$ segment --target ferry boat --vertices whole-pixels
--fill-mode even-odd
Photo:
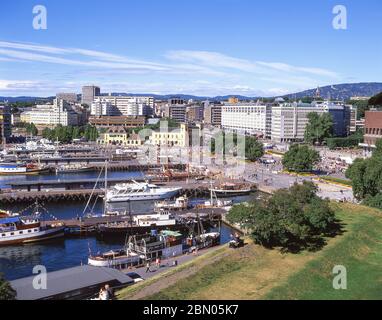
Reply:
[[[71,164],[69,165],[62,165],[57,167],[56,170],[56,174],[78,173],[85,172],[89,172],[94,170],[94,168],[95,167],[81,164]]]
[[[124,202],[132,201],[151,200],[160,200],[170,198],[178,194],[182,189],[181,187],[160,187],[156,185],[147,183],[139,183],[133,180],[132,179],[132,183],[117,184],[106,193],[105,200],[107,203]]]
[[[54,225],[42,225],[40,219],[35,216],[26,217],[16,216],[9,216],[11,217],[1,218],[0,221],[0,246],[19,244],[24,244],[36,242],[60,237],[64,236],[64,226],[60,224]]]
[[[38,174],[47,173],[51,172],[49,167],[43,167],[38,165],[32,164],[0,164],[0,175],[33,175]]]

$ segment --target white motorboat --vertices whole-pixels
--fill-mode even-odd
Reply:
[[[124,202],[132,201],[153,200],[160,200],[170,198],[177,195],[182,189],[181,187],[160,187],[156,185],[147,183],[148,182],[140,183],[133,180],[132,179],[132,183],[117,184],[109,190],[106,194],[105,200],[107,203]]]

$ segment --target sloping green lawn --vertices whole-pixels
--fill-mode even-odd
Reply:
[[[342,221],[344,233],[328,240],[328,244],[319,252],[305,252],[298,254],[283,254],[276,250],[269,250],[250,243],[243,248],[238,250],[226,249],[216,253],[213,260],[209,261],[210,257],[201,257],[196,263],[203,261],[203,265],[197,273],[187,274],[187,266],[183,267],[175,281],[166,284],[167,279],[157,279],[160,290],[155,290],[155,282],[152,286],[153,290],[142,297],[146,299],[256,299],[382,299],[382,211],[361,206],[332,203],[338,217]],[[332,285],[333,277],[332,270],[335,265],[344,265],[347,270],[347,290],[335,290]],[[129,295],[125,295],[124,299],[129,299]]]
[[[359,206],[343,205],[336,205],[337,209],[337,216],[345,222],[345,232],[335,245],[323,251],[320,257],[310,262],[300,271],[290,276],[285,283],[272,289],[264,298],[269,299],[382,299],[382,216],[381,212],[377,210]],[[342,265],[346,267],[347,275],[347,290],[334,290],[332,284],[333,277],[332,270],[334,265]]]

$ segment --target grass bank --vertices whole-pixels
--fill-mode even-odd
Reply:
[[[348,204],[333,204],[337,217],[343,221],[344,233],[336,238],[329,239],[327,244],[320,252],[305,252],[298,254],[283,254],[276,250],[268,250],[251,243],[239,250],[232,250],[225,248],[213,253],[213,257],[202,256],[188,265],[180,266],[178,271],[173,269],[172,282],[167,277],[154,279],[148,284],[142,283],[146,288],[146,293],[137,295],[143,289],[131,287],[134,293],[125,293],[121,298],[168,299],[367,299],[382,299],[382,214],[379,210]],[[332,268],[336,265],[343,265],[347,268],[348,276],[348,290],[333,290],[332,285]]]

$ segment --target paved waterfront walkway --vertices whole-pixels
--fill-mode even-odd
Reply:
[[[168,270],[175,268],[172,263],[176,260],[178,264],[178,266],[190,261],[209,252],[216,250],[224,246],[225,245],[220,245],[207,249],[201,250],[196,254],[187,254],[180,256],[163,260],[161,260],[161,265],[159,269],[155,264],[155,262],[151,263],[150,270],[149,272],[146,272],[146,266],[135,268],[122,270],[122,272],[127,273],[137,273],[143,280],[148,279],[153,277]]]

